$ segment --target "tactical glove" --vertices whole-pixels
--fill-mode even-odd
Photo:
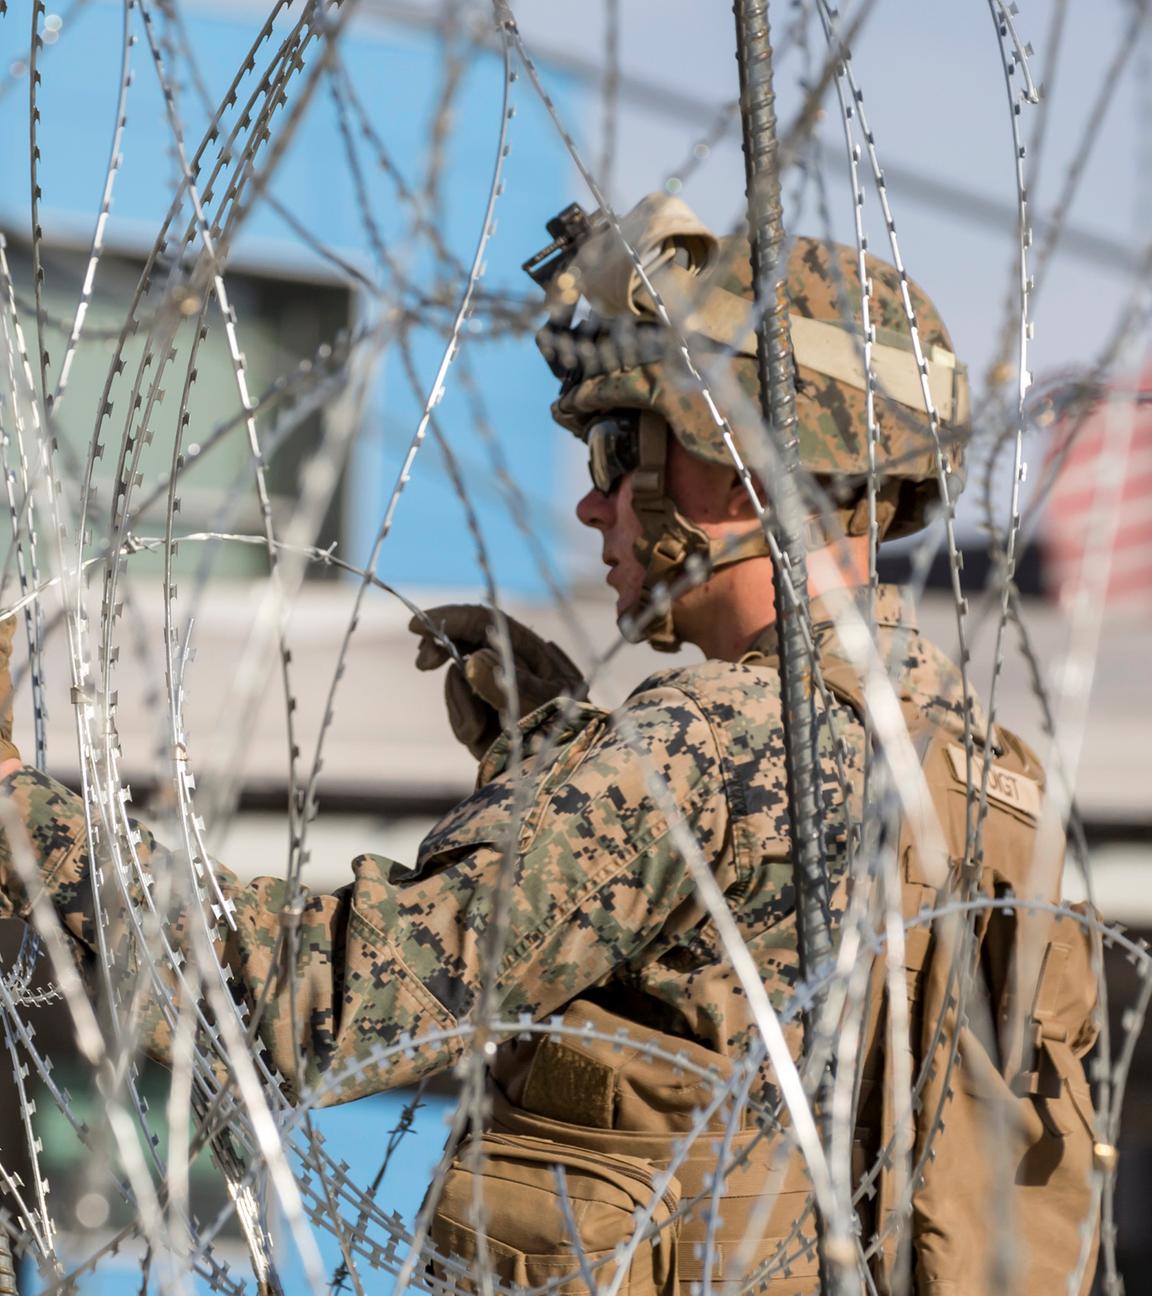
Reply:
[[[20,759],[20,753],[12,742],[13,728],[13,689],[10,671],[10,660],[15,632],[19,618],[14,613],[0,622],[0,762],[12,759]]]
[[[425,618],[413,616],[408,629],[421,638],[415,663],[420,670],[435,670],[451,659],[447,648],[434,637],[428,622],[458,649],[462,664],[452,661],[445,679],[445,701],[454,736],[479,760],[502,731],[501,717],[508,705],[499,649],[496,645],[496,616],[487,606],[467,605],[442,605],[428,610]],[[509,616],[506,620],[513,658],[518,714],[523,717],[557,696],[584,697],[587,687],[577,667],[557,645],[545,640]]]

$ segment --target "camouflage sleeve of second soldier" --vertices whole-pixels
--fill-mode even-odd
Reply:
[[[625,707],[624,727],[604,716],[554,761],[493,779],[448,815],[424,841],[415,871],[368,853],[353,860],[354,882],[332,894],[307,896],[299,916],[294,977],[283,976],[283,922],[288,892],[283,880],[262,877],[245,886],[224,868],[216,869],[221,887],[234,906],[235,930],[220,926],[217,952],[251,1003],[271,981],[258,1031],[270,1059],[297,1094],[307,1088],[320,1105],[399,1085],[451,1065],[465,1044],[461,1033],[488,974],[496,976],[496,1000],[502,1013],[543,1018],[644,950],[671,919],[679,929],[698,920],[694,890],[668,821],[651,796],[651,778],[666,780],[681,814],[725,887],[733,884],[724,784],[710,727],[693,702],[673,687],[636,694]],[[38,771],[27,769],[4,781],[9,803],[25,826],[49,898],[72,937],[91,945],[90,874],[80,799]],[[29,915],[29,897],[8,850],[0,850],[0,886],[19,917]],[[141,829],[140,861],[155,874],[169,856],[146,829]],[[496,967],[484,957],[490,924],[500,909],[505,926]],[[168,934],[178,937],[184,921],[172,914]],[[149,1051],[163,1053],[163,1030]]]

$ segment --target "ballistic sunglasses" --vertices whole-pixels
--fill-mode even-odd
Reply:
[[[588,426],[585,439],[589,454],[589,471],[594,488],[606,495],[611,495],[625,474],[637,468],[639,464],[639,434],[641,410],[622,409],[609,414],[596,417]]]

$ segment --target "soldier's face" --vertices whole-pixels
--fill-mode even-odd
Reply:
[[[635,545],[642,537],[642,530],[632,506],[632,475],[629,471],[610,494],[605,494],[593,487],[577,504],[576,512],[579,522],[598,531],[601,538],[601,557],[608,569],[606,583],[617,593],[616,612],[618,616],[636,606],[642,591],[645,568],[635,554]]]
[[[592,488],[579,502],[575,511],[580,522],[600,532],[602,560],[608,568],[606,582],[615,592],[617,617],[638,605],[643,586],[645,567],[636,554],[636,545],[643,537],[642,527],[632,506],[632,475],[629,471],[609,494]],[[731,500],[734,471],[702,461],[687,452],[670,436],[666,464],[667,491],[684,516],[707,531],[722,532],[731,522]]]

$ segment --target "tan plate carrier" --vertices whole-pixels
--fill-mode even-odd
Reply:
[[[989,1291],[1064,1292],[1070,1274],[1081,1272],[1080,1293],[1090,1289],[1097,1247],[1100,1176],[1093,1173],[1094,1115],[1081,1059],[1094,1043],[1097,985],[1087,911],[1003,906],[1012,897],[1054,902],[1060,895],[1063,843],[1058,828],[1042,852],[1043,774],[1035,755],[1015,736],[999,728],[996,751],[975,751],[975,785],[992,756],[979,874],[964,868],[969,759],[953,734],[930,726],[909,706],[906,715],[947,853],[941,890],[940,861],[927,861],[906,821],[900,827],[896,860],[902,876],[909,1027],[905,1057],[916,1080],[914,1129],[897,1129],[885,958],[876,958],[865,1013],[858,1120],[853,1149],[862,1243],[879,1292],[897,1287],[924,1296],[982,1296]],[[804,1163],[785,1137],[742,1128],[732,1141],[709,1253],[704,1250],[723,1118],[683,1150],[682,1137],[716,1090],[713,1082],[644,1052],[648,1041],[724,1078],[731,1065],[714,1051],[617,1017],[589,999],[576,999],[563,1014],[564,1027],[625,1034],[627,1043],[566,1033],[503,1046],[494,1067],[495,1097],[490,1133],[459,1151],[434,1214],[431,1238],[441,1253],[477,1263],[476,1202],[482,1199],[488,1263],[501,1285],[544,1287],[561,1295],[605,1288],[616,1278],[618,1250],[645,1224],[617,1290],[630,1296],[677,1296],[711,1271],[711,1289],[725,1296],[744,1289],[793,1296],[819,1290],[811,1196]],[[862,713],[859,685],[850,667],[831,661],[823,673],[834,693]],[[967,876],[975,906],[952,905],[953,917],[917,921],[917,916],[961,895]],[[874,1183],[862,1177],[878,1161]],[[461,1290],[480,1290],[465,1277]]]

